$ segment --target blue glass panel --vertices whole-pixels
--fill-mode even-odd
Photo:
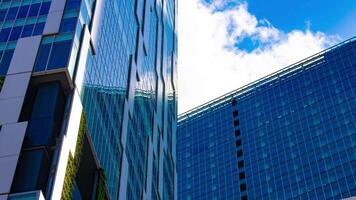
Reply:
[[[37,59],[36,62],[34,69],[34,71],[38,72],[39,71],[44,71],[46,68],[47,63],[50,51],[51,45],[52,44],[42,44],[39,49],[39,52],[36,59]]]
[[[67,0],[65,10],[79,10],[81,4],[81,0]]]
[[[9,41],[14,41],[18,39],[20,37],[21,33],[23,27],[21,26],[19,27],[15,27],[13,28],[10,36]]]
[[[38,4],[32,4],[29,11],[28,17],[33,17],[38,15],[40,7],[41,4],[37,3]]]
[[[26,18],[27,14],[29,10],[29,5],[24,6],[20,7],[17,17],[16,16],[17,19]]]
[[[70,41],[56,42],[54,43],[52,49],[50,58],[49,63],[47,68],[48,70],[53,69],[66,67],[67,66],[71,48],[72,40],[68,40]]]
[[[60,30],[61,33],[66,32],[74,32],[74,31],[76,27],[77,18],[75,17],[73,18],[67,18],[62,20],[62,22]]]
[[[13,54],[14,50],[7,50],[5,51],[0,64],[0,75],[6,75],[7,71],[8,71],[9,65],[11,61]]]
[[[45,23],[37,23],[34,29],[33,34],[34,35],[41,35],[43,32],[43,28],[44,30]]]
[[[0,21],[3,21],[5,18],[7,11],[8,10],[0,10]]]
[[[39,15],[44,15],[48,14],[51,2],[45,2],[43,3],[42,4],[40,10]]]
[[[16,18],[17,12],[19,8],[20,7],[13,7],[15,8],[10,8],[5,20],[6,21],[10,20],[14,20]]]
[[[34,24],[29,24],[31,25],[25,25],[22,33],[21,37],[26,37],[31,36],[34,28]]]
[[[8,39],[10,34],[11,28],[5,28],[7,29],[2,29],[0,32],[0,42],[6,42]]]

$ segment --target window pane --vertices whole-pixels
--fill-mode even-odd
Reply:
[[[0,64],[0,75],[6,75],[9,67],[14,50],[6,50],[4,54]]]
[[[61,33],[66,32],[74,32],[76,25],[77,18],[75,17],[73,18],[71,18],[63,19],[60,30]]]
[[[0,31],[0,42],[6,42],[8,40],[11,29],[12,28],[7,28]]]
[[[0,21],[3,21],[5,18],[7,10],[0,10]]]
[[[58,42],[54,43],[51,54],[48,67],[47,66],[48,71],[50,69],[62,68],[67,67],[68,60],[71,48],[71,46],[72,40],[68,40],[70,41]]]
[[[43,3],[42,3],[39,15],[47,15],[49,11],[50,6],[50,2],[45,2]]]
[[[41,35],[43,31],[45,24],[46,23],[40,23],[36,24],[33,34],[34,35]]]
[[[32,17],[37,16],[39,11],[40,5],[41,4],[32,4],[29,12],[28,17]]]
[[[24,26],[24,27],[21,37],[26,37],[31,36],[34,28],[34,24],[32,24],[28,25]]]
[[[74,10],[79,10],[80,6],[80,2],[81,4],[80,0],[67,0],[66,5],[65,11],[66,10],[71,10],[76,9]]]
[[[24,6],[20,7],[19,12],[17,18],[16,16],[17,19],[24,18],[26,17],[29,9],[29,8],[28,4],[27,6]]]
[[[18,39],[20,37],[21,33],[23,27],[21,26],[19,27],[14,27],[11,33],[11,35],[9,39],[9,41],[14,41]]]
[[[36,63],[34,69],[35,72],[42,71],[44,71],[46,69],[46,65],[48,60],[51,44],[42,44],[39,50],[39,54],[38,52]]]
[[[6,17],[6,20],[4,21],[10,20],[14,20],[16,18],[17,12],[17,11],[19,7],[13,7],[15,8],[10,8],[8,13]]]

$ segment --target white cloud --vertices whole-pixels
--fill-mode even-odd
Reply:
[[[272,26],[270,22],[266,19],[258,19],[248,11],[248,7],[247,3],[243,3],[236,7],[222,12],[213,12],[213,8],[224,6],[227,0],[217,0],[215,3],[208,6],[202,4],[197,0],[179,0],[179,11],[178,20],[179,38],[178,42],[179,56],[178,66],[179,90],[179,112],[181,113],[249,83],[297,61],[309,56],[338,41],[338,37],[330,36],[320,32],[313,32],[308,29],[304,30],[296,30],[286,33]],[[237,48],[235,44],[246,38],[248,38],[262,45],[250,52]]]

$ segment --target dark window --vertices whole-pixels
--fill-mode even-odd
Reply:
[[[242,150],[238,150],[240,151],[237,151],[237,157],[241,157],[243,154]]]
[[[233,106],[237,105],[237,101],[234,99],[232,102],[232,104]]]
[[[0,10],[0,21],[3,21],[5,18],[7,11],[8,10]]]
[[[70,40],[68,41],[54,43],[51,54],[47,70],[51,69],[62,68],[63,68],[67,66],[67,63],[69,58],[71,47],[71,45],[72,41]]]
[[[6,75],[9,67],[14,50],[6,50],[2,58],[0,65],[0,75]]]
[[[239,120],[235,120],[234,122],[234,126],[238,126],[240,124]]]
[[[245,195],[241,197],[241,200],[248,200],[248,197]]]
[[[237,140],[236,143],[237,148],[238,147],[242,145],[242,144],[241,140]]]
[[[27,14],[29,10],[29,6],[27,5],[28,6],[24,6],[20,7],[19,12],[16,18],[18,19],[25,18],[26,18]]]
[[[236,130],[235,131],[235,136],[240,136],[241,134],[241,133],[240,129]]]
[[[239,112],[237,110],[233,112],[233,115],[234,117],[238,116]]]
[[[31,36],[34,28],[34,24],[32,24],[28,25],[24,26],[24,27],[21,37],[26,37]]]
[[[50,51],[51,44],[42,44],[39,50],[39,52],[37,56],[36,65],[35,63],[34,71],[38,72],[39,71],[44,71],[46,68],[47,63]]]
[[[14,27],[12,31],[10,36],[9,41],[14,41],[18,39],[20,37],[21,33],[23,27],[22,26],[20,27]]]
[[[244,161],[238,161],[238,168],[243,168],[244,166]]]
[[[36,25],[34,29],[33,34],[34,35],[41,35],[43,31],[45,24],[46,23],[39,23],[37,24]]]
[[[239,174],[239,178],[240,180],[245,179],[245,172],[240,172]]]
[[[77,18],[75,16],[74,18],[70,18],[64,19],[63,18],[60,30],[60,32],[74,32],[74,31],[76,27]]]
[[[42,3],[40,10],[39,15],[47,15],[49,11],[50,5],[51,2],[46,2]]]
[[[81,1],[79,0],[67,0],[66,3],[65,11],[66,10],[74,10],[72,9],[76,10],[79,10]]]
[[[7,29],[2,29],[0,32],[0,42],[6,42],[8,39],[10,34],[11,28],[5,28]]]
[[[246,184],[244,183],[242,184],[240,184],[240,191],[243,192],[241,191],[246,191]]]
[[[14,20],[16,18],[17,12],[19,8],[20,7],[12,7],[14,8],[10,8],[6,17],[6,20],[4,21],[10,20]]]
[[[36,4],[32,4],[29,11],[28,17],[32,17],[37,16],[40,8],[40,3]]]

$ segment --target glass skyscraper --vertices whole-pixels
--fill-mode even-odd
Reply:
[[[177,95],[177,41],[176,26],[177,0],[0,0],[0,200],[11,199],[63,199],[89,199],[177,199],[176,153]]]
[[[177,152],[178,162],[177,170],[178,176],[178,199],[274,199],[341,199],[356,196],[356,37],[342,43],[225,95],[181,115],[178,120]]]

